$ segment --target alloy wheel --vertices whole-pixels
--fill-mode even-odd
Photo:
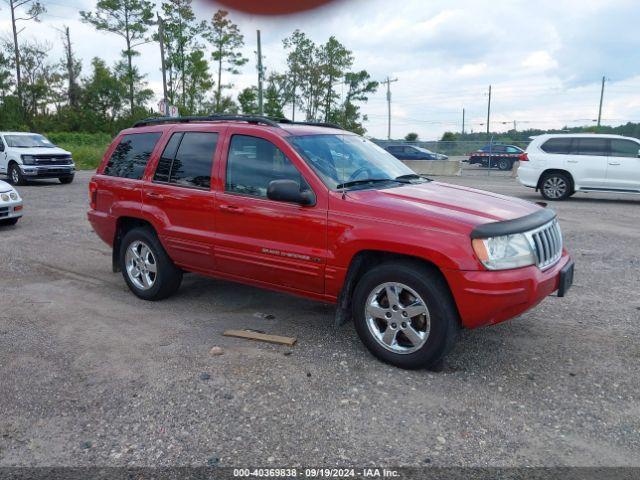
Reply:
[[[560,198],[565,195],[568,189],[568,186],[566,182],[562,177],[553,176],[546,179],[543,185],[544,192],[549,198],[556,199]]]
[[[142,241],[136,240],[129,245],[125,255],[125,262],[127,274],[131,282],[140,290],[149,290],[155,283],[157,276],[157,261],[152,251],[148,245]]]
[[[410,354],[420,349],[428,339],[430,331],[430,316],[428,308],[422,298],[413,289],[401,283],[389,282],[380,285],[373,289],[367,299],[365,309],[366,323],[370,332],[374,338],[382,347],[396,354]]]

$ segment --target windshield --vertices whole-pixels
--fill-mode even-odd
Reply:
[[[343,135],[330,134],[310,135],[289,137],[289,141],[316,172],[330,189],[336,189],[339,185],[360,180],[394,180],[401,176],[416,175],[413,171],[385,150],[368,140],[356,135],[347,134]]]
[[[41,135],[37,134],[31,134],[29,135],[5,135],[6,142],[9,147],[22,148],[29,148],[38,147],[49,148],[53,148],[54,146],[48,139]]]

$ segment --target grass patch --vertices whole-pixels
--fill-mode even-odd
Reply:
[[[97,168],[105,152],[112,140],[112,138],[109,134],[103,133],[53,132],[44,135],[61,148],[71,152],[77,169],[84,170],[91,170]]]

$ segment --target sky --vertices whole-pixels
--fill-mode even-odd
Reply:
[[[492,131],[529,128],[561,128],[565,126],[593,125],[598,113],[602,76],[605,80],[602,124],[613,125],[640,120],[640,7],[637,0],[528,0],[336,0],[333,5],[302,14],[283,17],[261,17],[232,11],[230,15],[245,36],[245,54],[250,60],[239,75],[222,81],[234,84],[234,93],[257,82],[256,57],[256,30],[261,29],[266,71],[284,71],[285,61],[282,40],[297,28],[320,44],[333,35],[355,54],[354,70],[366,69],[375,79],[398,78],[392,85],[391,128],[393,139],[414,131],[424,140],[438,139],[445,131],[461,131],[464,108],[467,131],[485,131],[489,84],[492,88],[490,125]],[[100,56],[112,64],[116,62],[124,46],[120,36],[100,32],[80,21],[79,11],[93,9],[96,0],[41,0],[48,9],[40,24],[29,23],[19,37],[49,42],[53,58],[63,58],[63,48],[59,30],[65,25],[70,27],[74,47],[88,76],[91,57]],[[361,109],[369,120],[364,124],[369,136],[385,138],[387,134],[387,112],[386,89],[382,86]],[[135,61],[160,101],[162,89],[158,43],[141,46]],[[210,19],[219,6],[214,1],[193,0],[194,9],[200,19]],[[0,37],[10,39],[10,28],[8,8],[0,1]]]

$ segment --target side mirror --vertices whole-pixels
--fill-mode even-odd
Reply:
[[[274,180],[269,183],[267,191],[267,198],[271,200],[295,203],[306,206],[314,206],[316,201],[315,196],[312,191],[301,191],[298,183],[293,180]]]
[[[638,152],[638,158],[640,158],[640,149]]]

